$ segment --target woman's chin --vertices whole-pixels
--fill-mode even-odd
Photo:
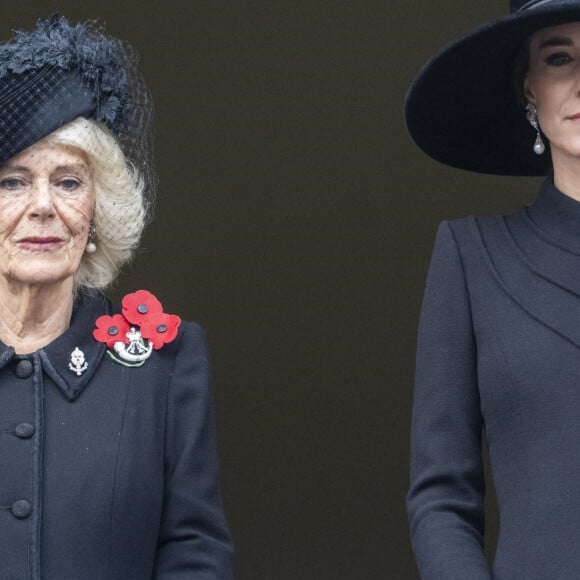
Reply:
[[[47,264],[45,259],[42,264],[36,264],[32,263],[23,268],[14,268],[7,272],[3,273],[3,277],[11,284],[28,285],[44,285],[48,286],[61,283],[68,279],[73,277],[75,269],[62,264]]]

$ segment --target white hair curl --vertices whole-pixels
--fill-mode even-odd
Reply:
[[[93,219],[95,234],[96,251],[92,253],[84,252],[79,268],[74,276],[74,287],[85,286],[102,289],[109,285],[115,278],[121,266],[131,259],[138,244],[146,223],[148,208],[144,194],[145,186],[143,178],[136,169],[128,163],[116,139],[105,126],[92,120],[79,117],[47,136],[48,141],[78,148],[87,155],[95,186],[95,209]]]

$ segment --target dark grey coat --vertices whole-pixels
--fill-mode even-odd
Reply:
[[[78,300],[69,330],[50,345],[28,356],[15,356],[13,349],[0,344],[0,577],[4,580],[148,580],[227,580],[232,578],[232,547],[220,500],[208,353],[202,329],[193,323],[183,323],[175,341],[154,352],[141,368],[127,368],[106,355],[106,346],[93,338],[92,333],[97,317],[111,313],[111,306],[101,294],[93,293]],[[79,376],[68,368],[75,346],[83,351],[89,367]]]
[[[556,190],[549,178],[534,204],[508,216],[463,219],[441,225],[428,278],[419,335],[413,427],[412,477],[408,503],[413,545],[423,580],[574,580],[580,577],[580,349],[580,203]],[[482,461],[482,432],[487,439],[500,512],[500,533],[493,566],[489,567],[483,552],[485,482]]]

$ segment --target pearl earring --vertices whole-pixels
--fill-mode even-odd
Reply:
[[[93,222],[92,221],[89,227],[88,240],[85,248],[87,253],[92,253],[96,252],[97,247],[95,242],[94,242],[96,235],[96,229]]]
[[[539,127],[537,112],[535,105],[528,103],[526,106],[526,116],[528,121],[532,127],[536,130],[537,134],[535,142],[533,148],[534,152],[538,155],[542,155],[545,150],[545,145],[542,139]]]

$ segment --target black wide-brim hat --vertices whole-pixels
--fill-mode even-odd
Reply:
[[[435,160],[454,167],[489,174],[521,176],[545,175],[551,169],[551,159],[548,151],[540,156],[534,154],[533,147],[536,135],[526,118],[524,105],[519,101],[514,84],[514,61],[525,40],[533,33],[544,28],[580,20],[580,0],[510,0],[510,15],[482,26],[444,48],[423,66],[409,90],[405,104],[405,115],[408,131],[419,147]]]

